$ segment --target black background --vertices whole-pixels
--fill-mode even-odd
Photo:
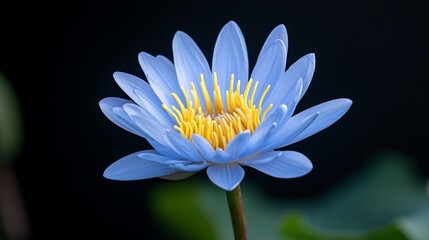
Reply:
[[[277,24],[286,24],[289,37],[288,66],[302,56],[313,51],[316,55],[316,68],[312,84],[298,107],[298,111],[331,99],[345,97],[352,99],[354,103],[348,113],[338,122],[326,130],[288,148],[303,152],[313,161],[314,170],[302,178],[287,180],[274,179],[249,169],[243,184],[250,178],[262,185],[267,194],[280,198],[299,198],[314,197],[333,187],[365,164],[369,156],[383,149],[394,149],[410,155],[423,176],[429,176],[429,164],[426,156],[428,99],[428,18],[426,5],[422,1],[251,1],[245,2],[223,1],[179,1],[175,2],[151,1],[122,1],[54,2],[49,4],[31,1],[15,1],[1,6],[0,69],[9,79],[18,95],[24,120],[25,134],[24,146],[14,164],[27,209],[34,239],[133,239],[137,236],[143,239],[163,239],[163,232],[153,222],[147,208],[147,191],[163,180],[156,179],[130,182],[118,182],[104,179],[101,174],[109,164],[123,156],[148,147],[145,141],[115,126],[100,111],[97,101],[110,96],[127,97],[115,83],[112,76],[114,71],[121,71],[145,78],[137,59],[138,52],[145,51],[153,55],[162,54],[172,59],[171,43],[176,30],[182,30],[193,38],[211,62],[212,52],[217,35],[224,24],[231,20],[237,21],[246,39],[251,69],[267,35]],[[193,177],[208,181],[202,172]]]

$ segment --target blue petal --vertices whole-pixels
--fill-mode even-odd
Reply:
[[[143,109],[137,105],[129,103],[124,105],[124,109],[130,117],[135,123],[144,133],[163,145],[165,146],[169,146],[169,143],[166,137],[165,133],[166,129],[159,123],[157,119],[154,118]]]
[[[286,64],[286,48],[283,42],[278,39],[270,44],[264,52],[262,52],[258,58],[255,66],[251,75],[252,80],[260,82],[256,91],[255,99],[259,100],[263,92],[269,84],[273,87],[285,70]]]
[[[253,163],[257,163],[260,164],[270,162],[276,158],[276,157],[280,156],[281,152],[277,151],[272,151],[272,150],[270,151],[262,152],[255,155],[251,156],[247,158],[244,158],[239,161],[240,164],[245,165]]]
[[[106,117],[118,126],[126,130],[139,136],[144,137],[145,134],[141,131],[141,129],[136,126],[134,122],[127,114],[123,112],[122,106],[127,103],[132,103],[131,101],[119,98],[111,97],[102,99],[99,103],[99,106]]]
[[[261,151],[265,144],[270,140],[272,135],[276,133],[275,129],[277,129],[278,123],[282,122],[288,110],[285,105],[281,105],[275,112],[267,117],[258,127],[250,138],[247,145],[243,151],[240,156],[242,158],[253,154],[259,151]]]
[[[302,176],[310,172],[313,167],[311,161],[307,157],[302,154],[298,152],[292,151],[284,151],[282,152],[271,152],[270,154],[266,154],[261,158],[256,157],[256,159],[249,161],[245,161],[241,162],[241,164],[254,168],[268,175],[278,178],[293,178]]]
[[[280,104],[286,104],[292,114],[295,108],[295,107],[298,102],[302,97],[309,85],[314,72],[315,66],[315,54],[307,54],[301,58],[291,65],[288,69],[282,76],[272,89],[265,102],[264,107],[271,103],[275,105]],[[297,84],[298,81],[302,81],[302,86]],[[295,91],[297,87],[299,91]]]
[[[147,161],[150,161],[161,164],[166,165],[172,166],[178,164],[186,164],[190,163],[190,161],[185,159],[178,158],[174,158],[163,155],[156,151],[152,150],[148,150],[144,152],[144,153],[146,157]],[[150,157],[147,156],[152,156]]]
[[[192,137],[192,141],[194,145],[198,151],[204,158],[208,160],[215,155],[215,151],[208,141],[203,137],[197,134],[193,134]]]
[[[342,98],[340,99],[331,100],[315,106],[304,111],[292,117],[289,121],[301,121],[306,118],[310,115],[314,115],[315,113],[319,114],[317,118],[313,121],[309,127],[308,127],[296,137],[290,140],[289,144],[295,143],[316,133],[328,127],[338,120],[347,112],[353,102],[350,99]]]
[[[178,94],[182,101],[184,101],[177,78],[174,66],[169,60],[164,57],[160,56],[156,57],[156,58],[149,54],[142,51],[138,56],[139,62],[151,87],[161,101],[169,107],[173,106],[171,105],[178,106],[175,100],[170,93],[174,92]]]
[[[225,152],[231,156],[229,157],[233,160],[237,160],[242,152],[246,147],[248,143],[251,136],[251,134],[249,130],[247,130],[240,133],[230,142],[228,144],[225,149]]]
[[[264,151],[266,149],[273,149],[283,147],[289,145],[291,140],[292,140],[310,126],[317,118],[319,114],[317,111],[315,114],[309,115],[304,118],[300,119],[298,121],[295,119],[287,121],[287,123],[276,132],[275,136],[269,140],[269,143],[264,147]]]
[[[174,121],[172,116],[167,113],[164,109],[160,107],[162,105],[156,106],[158,105],[153,105],[153,103],[149,96],[144,93],[139,91],[140,90],[135,90],[135,95],[139,98],[140,102],[140,105],[144,110],[146,112],[152,116],[155,119],[165,128],[172,128],[175,122]]]
[[[150,114],[154,114],[161,122],[164,127],[171,126],[173,125],[173,121],[172,117],[168,115],[162,107],[162,103],[147,82],[135,76],[126,73],[120,72],[115,72],[113,75],[117,83],[124,91],[135,102],[142,107],[147,110]]]
[[[231,155],[223,150],[224,149],[218,148],[220,149],[216,149],[215,154],[212,160],[211,158],[211,161],[215,163],[226,163],[231,161],[232,160]]]
[[[167,139],[169,140],[171,148],[178,154],[182,156],[184,159],[188,159],[193,161],[194,162],[199,162],[203,161],[199,153],[192,143],[187,139],[180,134],[176,132],[167,130],[166,133]]]
[[[268,117],[279,105],[277,104],[285,104],[288,108],[288,112],[287,117],[289,118],[293,113],[299,101],[302,90],[303,85],[303,81],[300,77],[297,81],[288,81],[286,78],[286,74],[284,74],[279,81],[285,82],[284,89],[283,93],[278,92],[276,86],[273,90],[275,91],[269,95],[268,94],[268,99],[264,102],[263,106],[264,110],[269,104],[273,103],[273,107],[267,115]],[[272,96],[277,93],[277,96]]]
[[[208,91],[210,94],[213,93],[213,84],[211,71],[209,66],[205,57],[197,45],[192,39],[192,38],[185,33],[178,30],[173,39],[173,50],[174,60],[178,81],[180,86],[184,88],[188,95],[191,96],[191,81],[196,85],[197,89],[200,81],[200,74],[203,74]],[[202,102],[203,110],[205,105],[203,104],[204,99],[201,91],[198,91],[199,98]]]
[[[166,57],[162,55],[158,55],[157,54],[156,59],[161,63],[167,68],[172,69],[170,70],[174,72],[174,73],[173,73],[175,77],[176,81],[177,79],[177,78],[175,74],[175,70],[175,66],[174,66],[173,62]]]
[[[181,155],[180,155],[174,151],[173,151],[169,145],[167,146],[164,145],[151,138],[146,138],[150,145],[159,153],[164,156],[174,159],[180,159],[182,158]]]
[[[231,191],[237,187],[240,183],[244,177],[245,173],[242,167],[237,164],[233,165],[213,165],[208,167],[207,170],[207,174],[210,180],[215,184],[221,188],[227,191]]]
[[[234,21],[230,21],[221,30],[216,41],[213,56],[212,67],[212,71],[217,73],[218,78],[218,82],[222,96],[222,99],[225,99],[225,92],[228,87],[231,74],[234,74],[235,80],[241,80],[241,92],[242,92],[248,80],[249,69],[247,50],[245,40],[239,27]]]
[[[173,165],[173,167],[180,171],[191,172],[196,172],[201,170],[207,167],[209,165],[205,162],[199,162],[197,163],[181,163]]]
[[[261,54],[269,48],[273,42],[279,39],[280,40],[284,43],[286,50],[288,49],[288,38],[287,31],[285,25],[281,24],[279,25],[273,29],[267,38],[261,50],[260,54]]]
[[[157,152],[163,155],[168,156],[174,158],[179,158],[180,156],[173,151],[167,146],[165,146],[155,140],[147,133],[137,126],[135,122],[123,108],[122,105],[129,105],[129,104],[133,105],[133,102],[123,99],[110,97],[104,99],[99,102],[100,106],[104,114],[113,122],[124,129],[129,131],[137,135],[145,138]]]
[[[154,158],[159,158],[166,159],[165,157],[158,154],[154,151],[148,150],[150,151],[142,151],[131,154],[122,158],[118,160],[112,164],[104,171],[103,176],[106,178],[114,180],[136,180],[145,179],[163,176],[171,174],[178,171],[168,165],[159,163],[151,160]]]
[[[214,149],[207,140],[203,137],[197,134],[193,134],[192,137],[192,141],[195,147],[202,157],[206,160],[210,162],[217,163],[223,163],[227,162],[231,160],[231,155],[226,153],[226,152],[221,149],[214,150]]]
[[[125,93],[135,102],[140,105],[140,100],[135,94],[135,90],[140,90],[140,91],[145,93],[147,92],[156,103],[155,105],[160,105],[161,103],[156,95],[151,89],[150,85],[147,82],[140,78],[130,74],[122,72],[114,72],[113,76],[116,82]]]
[[[304,78],[303,76],[302,78],[303,80],[303,89],[301,94],[300,99],[303,97],[309,86],[313,77],[315,68],[316,61],[315,58],[315,54],[313,53],[311,53],[305,56],[304,57],[304,58],[308,58],[309,64],[308,71]]]

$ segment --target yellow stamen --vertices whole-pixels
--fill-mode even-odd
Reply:
[[[257,88],[259,84],[259,83],[257,80],[256,82],[252,92],[251,98],[249,104],[251,107],[253,104],[254,98]],[[263,99],[262,97],[261,100]],[[268,87],[269,89],[269,86]]]
[[[176,93],[172,93],[173,98],[176,100],[178,108],[174,106],[169,107],[163,104],[162,108],[173,117],[177,124],[173,127],[182,135],[192,141],[192,134],[198,134],[205,138],[215,149],[225,149],[228,143],[238,134],[248,129],[252,133],[253,133],[273,106],[273,104],[269,104],[265,109],[262,109],[263,101],[271,85],[267,86],[259,99],[255,99],[255,95],[259,82],[257,81],[253,85],[253,79],[249,79],[242,94],[240,80],[235,81],[233,73],[230,76],[229,88],[225,92],[225,100],[218,84],[218,80],[216,72],[213,75],[213,90],[212,95],[210,95],[205,82],[203,74],[200,74],[200,90],[203,99],[201,100],[194,83],[190,82],[191,88],[190,93],[185,92],[185,87],[181,86],[181,90],[185,101],[183,103]],[[200,105],[204,102],[205,109]],[[257,101],[258,105],[254,105]]]
[[[265,117],[268,112],[273,106],[273,104],[270,104],[267,108],[267,110],[266,108],[262,116],[262,119],[265,119]]]
[[[203,75],[201,72],[200,77],[200,83],[201,89],[203,93],[203,97],[205,102],[206,110],[206,112],[211,114],[213,113],[212,108],[212,103],[207,89],[205,84]]]
[[[252,77],[251,80],[250,78],[246,86],[244,93],[244,101],[246,105],[247,106],[248,106],[247,103],[247,101],[249,90],[253,81]]]
[[[217,75],[215,71],[213,78],[214,82],[214,93],[213,91],[215,106],[215,110],[218,112],[222,112],[224,108],[222,100],[222,98],[219,86],[218,85],[217,79]]]
[[[201,111],[200,106],[201,108],[201,105],[197,92],[196,88],[193,82],[189,83],[191,84],[191,94],[194,101],[194,109],[198,110],[199,112]],[[184,92],[183,93],[184,95],[188,95]]]

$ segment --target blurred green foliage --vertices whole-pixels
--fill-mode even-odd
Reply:
[[[220,239],[216,232],[210,219],[210,215],[204,211],[204,205],[200,203],[197,194],[197,188],[189,182],[187,183],[182,183],[175,187],[169,185],[165,187],[161,187],[157,189],[150,195],[154,197],[151,202],[153,203],[154,215],[157,221],[163,225],[163,228],[167,229],[166,234],[173,239],[180,240],[202,239],[211,240]]]
[[[12,161],[19,150],[23,136],[22,135],[22,123],[20,109],[16,95],[8,81],[4,75],[0,71],[0,164],[6,163]]]
[[[391,224],[383,228],[371,230],[361,235],[357,235],[348,233],[328,233],[316,228],[315,226],[311,226],[301,213],[297,212],[290,212],[285,218],[282,225],[281,230],[284,237],[289,240],[378,240],[382,239],[395,240],[405,240],[407,239],[404,235],[398,228],[395,224]]]
[[[315,199],[291,200],[270,199],[254,184],[247,179],[241,184],[246,215],[249,239],[286,240],[373,240],[377,239],[406,240],[422,240],[429,239],[429,202],[426,187],[426,180],[419,175],[414,165],[415,161],[406,155],[396,151],[385,151],[375,155],[367,161],[368,165],[362,169],[356,171],[354,175],[337,185],[330,191]],[[195,181],[196,177],[178,182],[168,182],[161,184],[153,191],[150,203],[153,214],[162,228],[169,229],[169,236],[173,239],[220,239],[224,240],[233,239],[233,232],[228,208],[224,191],[216,187],[208,181]]]
[[[297,204],[294,208],[299,209],[310,221],[314,226],[334,236],[339,233],[346,233],[356,237],[351,239],[373,239],[371,234],[391,234],[395,231],[400,232],[408,239],[429,239],[429,230],[426,225],[429,221],[429,201],[426,189],[426,180],[419,175],[414,165],[415,161],[406,155],[396,152],[389,151],[380,153],[369,159],[370,165],[365,169],[359,171],[347,181],[342,183],[329,193],[322,197],[311,202],[306,202],[302,204]],[[386,236],[378,239],[404,239],[397,237]],[[283,231],[285,237],[289,237],[287,231]]]

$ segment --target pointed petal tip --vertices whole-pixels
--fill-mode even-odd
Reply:
[[[315,53],[309,53],[304,56],[310,60],[310,62],[314,62],[316,60],[315,57]]]
[[[228,23],[224,25],[226,26],[233,25],[239,25],[233,20],[231,20],[227,22]]]
[[[308,172],[309,172],[313,169],[313,165],[311,161],[309,159],[308,163],[307,168],[308,166]]]
[[[280,24],[276,27],[280,28],[286,32],[287,32],[287,28],[286,28],[285,24]]]
[[[230,31],[234,31],[234,30],[239,32],[241,33],[240,27],[239,26],[235,21],[231,20],[225,24],[222,29],[221,32],[226,30]]]
[[[107,97],[102,99],[98,102],[98,104],[100,108],[103,112],[109,107],[109,99],[111,99],[111,97]]]
[[[346,110],[348,111],[351,106],[353,103],[354,102],[350,99],[346,98],[344,100],[345,107],[346,105]]]
[[[350,105],[354,102],[350,99],[346,98],[344,98],[345,102],[349,104]]]
[[[98,102],[99,106],[102,110],[107,108],[111,108],[114,106],[120,106],[120,108],[123,104],[131,102],[128,100],[117,97],[105,97]]]
[[[103,107],[107,105],[106,101],[108,101],[108,98],[105,98],[101,99],[98,103],[99,107],[103,109]]]
[[[302,158],[300,162],[299,163],[299,167],[302,171],[302,175],[299,176],[302,176],[307,174],[313,169],[313,165],[311,160],[301,153],[296,153],[302,156]]]
[[[138,55],[138,59],[139,61],[144,60],[148,58],[153,57],[152,55],[146,52],[140,52]]]
[[[285,25],[283,24],[278,24],[272,31],[272,33],[277,32],[278,36],[279,36],[283,39],[287,40],[287,29]]]
[[[120,180],[122,179],[114,176],[118,175],[115,173],[115,169],[111,166],[114,164],[112,164],[106,168],[103,173],[103,177],[110,180]]]
[[[114,73],[113,71],[113,76],[115,79],[118,78],[122,77],[125,73],[120,71],[115,71]]]
[[[112,176],[111,172],[108,171],[108,167],[107,169],[105,169],[103,173],[103,177],[109,179],[113,180],[112,177]]]
[[[346,98],[339,98],[338,100],[337,98],[337,102],[345,106],[350,107],[352,104],[354,102],[350,99]]]
[[[132,75],[124,72],[119,71],[115,71],[113,74],[113,77],[117,84],[120,85],[122,85],[119,83],[121,83],[128,81],[130,77],[136,77]]]
[[[176,32],[173,38],[173,44],[177,44],[178,41],[184,41],[185,38],[190,38],[190,36],[186,33],[182,31],[180,31],[180,30]]]

